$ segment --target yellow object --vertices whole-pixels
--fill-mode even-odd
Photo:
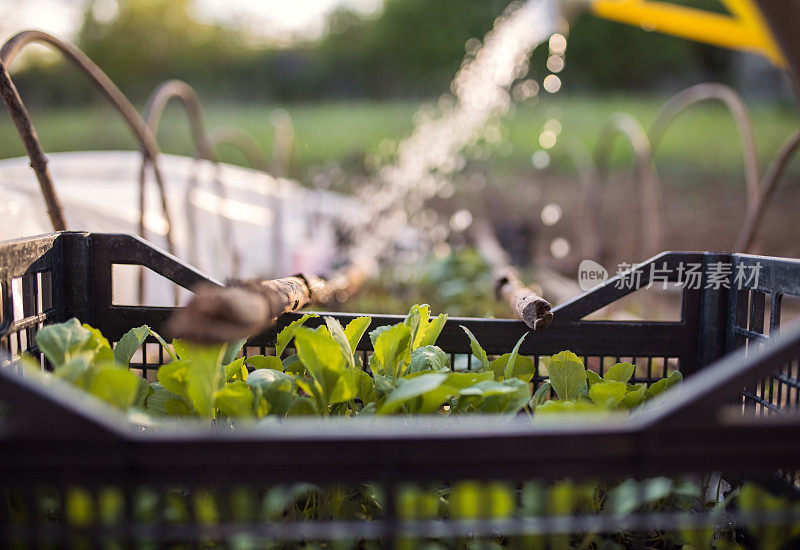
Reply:
[[[785,66],[784,58],[759,10],[752,0],[720,0],[730,14],[715,13],[663,1],[645,0],[592,0],[592,10],[597,16],[628,24],[641,26],[642,28],[723,47],[760,53],[779,66]]]

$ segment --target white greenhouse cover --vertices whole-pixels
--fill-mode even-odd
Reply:
[[[307,189],[290,180],[275,178],[266,173],[221,163],[218,179],[211,163],[190,158],[163,154],[158,158],[167,190],[176,256],[220,281],[230,277],[276,277],[302,272],[324,273],[329,267],[336,249],[334,228],[335,220],[354,220],[364,215],[356,200],[332,192]],[[63,205],[68,229],[101,232],[138,233],[139,174],[142,156],[136,151],[92,151],[49,154],[50,167],[57,193]],[[39,186],[27,158],[0,159],[0,241],[52,232]],[[166,251],[167,247],[165,220],[161,211],[160,197],[152,173],[148,173],[145,223],[147,240]],[[134,267],[114,271],[115,303],[139,303],[135,294],[137,271]],[[171,283],[154,274],[149,274],[143,304],[170,305],[172,301]],[[232,228],[232,243],[225,238],[222,218],[229,220]],[[233,248],[239,250],[241,262],[236,274],[232,257]],[[196,250],[192,250],[190,235],[191,215],[194,219]]]

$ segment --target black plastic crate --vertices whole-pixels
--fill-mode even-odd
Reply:
[[[596,488],[626,478],[640,480],[634,491],[644,494],[652,478],[703,480],[715,472],[733,487],[747,480],[792,497],[799,485],[794,470],[800,463],[799,381],[800,331],[791,328],[778,336],[783,296],[800,296],[800,261],[738,254],[664,253],[636,266],[631,272],[554,309],[553,326],[527,336],[520,353],[539,359],[570,348],[590,366],[601,373],[608,361],[627,360],[637,365],[636,380],[650,382],[677,368],[687,377],[681,391],[667,395],[659,407],[628,419],[551,425],[530,423],[526,418],[385,418],[331,421],[294,419],[246,430],[224,431],[189,425],[135,431],[124,418],[68,389],[56,392],[9,374],[8,360],[0,373],[0,400],[5,405],[0,427],[0,489],[6,501],[0,517],[0,541],[18,546],[75,544],[113,547],[168,546],[179,543],[244,547],[296,546],[309,541],[336,541],[345,547],[393,546],[415,547],[432,540],[454,548],[487,543],[523,548],[565,547],[580,533],[631,533],[617,538],[627,547],[649,547],[648,536],[666,530],[716,525],[733,531],[745,527],[768,536],[776,529],[788,536],[800,521],[800,511],[792,504],[727,511],[724,516],[692,512],[658,514],[644,506],[618,517],[576,506],[563,509],[553,499],[570,481],[575,499],[583,483]],[[143,265],[186,288],[208,279],[192,268],[133,236],[68,232],[0,243],[0,350],[14,356],[23,351],[38,356],[34,336],[41,326],[75,317],[100,329],[114,343],[131,327],[146,324],[159,331],[174,308],[115,305],[112,300],[112,265]],[[585,320],[586,316],[650,284],[651,276],[678,284],[689,264],[700,281],[681,288],[681,319],[670,322]],[[459,368],[472,368],[468,340],[458,325],[468,326],[491,356],[508,352],[528,328],[518,320],[450,318],[437,342]],[[423,512],[431,489],[451,495],[457,490],[480,504],[469,514]],[[269,506],[301,489],[315,506],[311,516]],[[337,510],[324,499],[357,491],[375,510]],[[146,345],[135,371],[151,378],[165,357]],[[275,330],[250,339],[246,354],[263,353],[274,345]],[[510,499],[509,513],[493,515],[493,498]],[[401,321],[401,316],[373,315],[372,328]],[[371,343],[365,336],[358,346],[366,366]],[[739,281],[735,275],[758,267],[758,277]],[[298,317],[286,314],[278,328]],[[344,322],[354,315],[333,314]],[[546,377],[536,373],[534,386]]]

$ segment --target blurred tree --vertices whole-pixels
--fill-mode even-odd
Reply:
[[[332,13],[328,22],[329,33],[319,44],[320,54],[329,66],[335,67],[353,86],[372,94],[385,95],[427,94],[445,89],[457,70],[465,54],[465,44],[470,38],[481,39],[492,26],[494,19],[510,4],[508,0],[386,0],[381,14],[375,19],[363,19],[343,8]]]
[[[183,78],[197,85],[210,86],[224,82],[235,70],[238,65],[248,59],[249,48],[245,48],[238,34],[232,29],[200,22],[194,18],[191,9],[193,0],[116,0],[117,6],[116,14],[108,21],[98,21],[94,7],[97,0],[92,0],[87,7],[77,43],[116,83],[133,96],[140,97],[148,93],[160,82],[168,78]]]
[[[481,40],[511,0],[385,0],[381,13],[366,17],[340,6],[327,19],[328,33],[315,43],[301,43],[288,47],[254,47],[237,28],[200,22],[193,15],[193,0],[89,0],[77,42],[133,100],[142,102],[156,85],[167,78],[182,78],[199,89],[203,96],[241,100],[294,100],[339,97],[414,97],[435,95],[446,91],[465,54],[465,46],[469,39]],[[730,52],[598,19],[586,12],[573,21],[563,76],[567,91],[649,89],[666,86],[672,89],[702,79],[726,79],[730,62]],[[92,92],[72,68],[33,65],[15,77],[29,102],[70,103],[90,97]],[[539,47],[534,55],[533,72],[542,77],[548,48]],[[718,0],[672,0],[718,10]]]
[[[465,43],[469,38],[482,39],[497,17],[509,4],[509,0],[386,0],[383,12],[375,19],[363,19],[354,13],[342,8],[332,13],[328,21],[329,33],[317,46],[316,52],[329,90],[350,95],[425,95],[444,91],[458,69],[465,54]],[[566,69],[563,75],[573,90],[584,88],[598,90],[652,89],[661,86],[678,86],[702,79],[727,79],[731,55],[728,51],[599,19],[585,11],[573,23],[568,44]],[[723,11],[718,0],[670,0],[675,2],[715,11]],[[533,72],[543,72],[548,48],[540,46],[534,54]]]

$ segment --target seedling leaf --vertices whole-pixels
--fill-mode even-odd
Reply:
[[[540,385],[534,393],[529,402],[530,409],[535,411],[537,407],[547,401],[550,392],[552,388],[552,384],[548,381]]]
[[[565,351],[553,356],[548,367],[550,379],[552,386],[561,401],[571,401],[576,400],[587,393],[588,389],[587,385],[586,370],[580,359],[573,353],[569,351]]]
[[[215,393],[214,398],[214,405],[222,413],[229,417],[235,418],[252,416],[253,394],[247,383],[243,381],[235,381],[227,384]]]
[[[459,326],[464,330],[470,341],[470,347],[472,352],[475,357],[477,357],[484,369],[488,369],[490,364],[486,353],[471,331],[463,325]]]
[[[605,380],[610,381],[615,381],[627,384],[633,375],[635,368],[631,363],[618,363],[608,369],[604,377]]]
[[[609,409],[616,409],[625,396],[627,389],[625,384],[621,382],[611,380],[607,380],[600,383],[594,383],[588,391],[589,398],[597,405]]]
[[[504,375],[506,379],[514,378],[514,369],[516,365],[519,354],[519,349],[521,345],[528,333],[524,333],[521,337],[517,342],[510,355],[507,363],[504,369]]]
[[[604,380],[597,373],[589,369],[586,369],[586,375],[588,386],[589,387],[596,383],[600,383]]]
[[[355,353],[360,342],[371,322],[371,318],[365,316],[356,318],[350,321],[345,328],[345,334],[350,345],[351,350]]]
[[[412,352],[409,365],[405,373],[407,375],[420,372],[446,372],[450,370],[450,364],[449,355],[436,346],[429,345],[417,348]]]
[[[39,348],[55,367],[65,363],[69,358],[82,350],[92,336],[90,331],[81,326],[78,320],[73,318],[64,323],[45,326],[36,333],[35,339]]]
[[[284,371],[284,365],[280,358],[273,356],[256,355],[249,357],[245,360],[245,364],[250,366],[257,370],[260,369],[274,369],[280,371]],[[293,355],[293,356],[296,360],[297,356]]]
[[[383,404],[378,409],[379,414],[390,414],[403,406],[410,401],[435,390],[442,386],[448,378],[448,374],[438,373],[425,374],[409,379],[403,379],[399,381],[399,386],[389,394]]]
[[[440,314],[430,322],[423,333],[419,330],[415,344],[416,347],[421,347],[429,345],[435,345],[438,338],[445,325],[446,321],[448,317],[447,314]]]
[[[227,365],[234,361],[237,357],[241,351],[244,345],[247,341],[247,339],[241,339],[228,343],[224,353],[221,361],[222,365]]]
[[[398,324],[386,330],[381,332],[377,335],[374,344],[374,353],[371,358],[371,368],[375,364],[378,368],[372,368],[374,373],[382,369],[391,380],[396,380],[402,373],[404,364],[408,359],[408,350],[411,333],[409,327],[404,324]]]
[[[142,345],[150,333],[150,329],[146,324],[132,329],[125,333],[114,348],[114,360],[121,365],[128,366],[134,354]]]
[[[281,357],[285,349],[297,330],[310,318],[319,316],[315,314],[304,314],[302,317],[294,321],[282,329],[278,335],[276,341],[276,356]]]
[[[133,404],[136,399],[139,387],[138,376],[125,368],[114,366],[107,366],[96,372],[90,384],[89,392],[106,402],[122,410],[127,410]]]
[[[327,315],[324,319],[332,338],[338,345],[344,358],[345,362],[349,368],[353,369],[355,366],[353,354],[353,350],[343,328],[338,320]]]

